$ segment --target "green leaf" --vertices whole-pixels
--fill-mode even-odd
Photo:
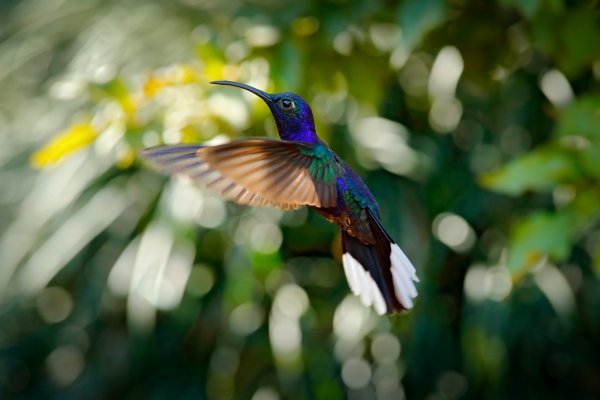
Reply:
[[[572,226],[571,230],[575,236],[581,235],[585,234],[588,229],[596,223],[596,219],[600,216],[600,207],[597,206],[600,204],[600,190],[594,186],[586,186],[580,188],[574,199],[563,209],[563,213],[570,213]]]
[[[562,39],[562,47],[558,49],[559,51],[555,56],[559,67],[568,76],[573,76],[580,73],[586,69],[593,60],[597,58],[600,48],[600,41],[596,40],[588,40],[585,38],[597,38],[600,34],[600,30],[598,27],[598,17],[596,13],[592,12],[585,6],[566,15],[566,19],[561,24],[559,30],[561,34],[559,39]]]
[[[600,145],[590,145],[578,151],[578,161],[581,168],[586,174],[597,179],[600,179]]]
[[[516,159],[501,167],[500,169],[482,176],[480,182],[483,186],[501,193],[515,196],[527,191],[549,191],[559,184],[580,179],[581,175],[573,154],[567,149],[554,145],[548,145]]]
[[[530,216],[518,223],[512,235],[509,247],[508,266],[513,275],[520,275],[527,271],[537,263],[545,256],[555,261],[560,261],[564,259],[569,255],[570,249],[570,240],[573,229],[572,218],[569,213],[562,213],[537,213]]]
[[[529,216],[517,224],[511,236],[509,247],[508,267],[515,276],[526,272],[545,256],[547,256],[554,261],[561,261],[568,257],[574,241],[580,240],[581,235],[585,235],[591,226],[595,225],[596,221],[600,215],[600,190],[588,187],[582,189],[568,205],[559,211],[552,213],[541,212]]]
[[[592,141],[600,143],[600,96],[582,96],[575,102],[569,105],[562,113],[559,118],[558,125],[555,131],[555,135],[559,137],[578,136],[582,136]]]

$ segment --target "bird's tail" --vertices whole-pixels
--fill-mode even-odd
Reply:
[[[400,248],[385,231],[378,218],[368,211],[368,221],[375,240],[375,244],[367,244],[346,232],[342,231],[343,262],[344,270],[350,287],[353,293],[360,298],[363,303],[368,306],[372,305],[378,314],[391,313],[413,308],[413,299],[418,295],[414,282],[418,282],[415,268]]]

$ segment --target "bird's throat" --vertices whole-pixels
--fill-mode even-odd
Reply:
[[[288,121],[282,120],[276,120],[279,135],[282,140],[303,142],[308,143],[315,143],[319,142],[313,120],[306,120],[299,124],[285,123]]]

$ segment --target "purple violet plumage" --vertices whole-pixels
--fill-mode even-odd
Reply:
[[[280,137],[284,140],[311,143],[317,143],[321,140],[317,137],[312,111],[306,102],[300,96],[290,92],[284,92],[273,96],[273,103],[268,103],[270,109],[273,114]],[[293,105],[289,110],[278,106],[278,102],[284,99],[291,101]]]

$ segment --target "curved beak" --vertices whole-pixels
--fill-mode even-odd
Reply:
[[[218,81],[212,81],[209,83],[213,84],[231,86],[237,87],[248,91],[258,96],[268,104],[272,103],[273,100],[269,94],[253,87],[242,83],[232,81],[220,80]]]

